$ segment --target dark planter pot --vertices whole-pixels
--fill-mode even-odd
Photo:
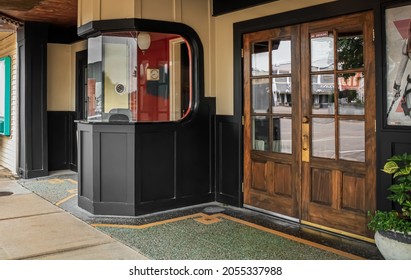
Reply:
[[[385,259],[390,260],[411,260],[411,234],[406,234],[400,233],[393,231],[377,231],[375,234],[375,241],[378,248],[381,253]]]

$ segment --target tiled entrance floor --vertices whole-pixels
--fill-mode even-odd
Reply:
[[[377,260],[382,258],[377,249],[375,244],[308,227],[300,224],[271,216],[251,210],[214,203],[200,205],[136,217],[100,216],[90,214],[77,206],[76,186],[77,174],[73,173],[40,178],[35,180],[19,180],[20,184],[100,230],[152,259],[366,259]]]

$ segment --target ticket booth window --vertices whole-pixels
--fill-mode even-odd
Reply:
[[[106,122],[117,121],[140,122],[153,122],[178,121],[188,115],[192,106],[190,48],[187,42],[182,36],[175,34],[137,31],[109,32],[88,39],[88,52],[87,117],[88,121]]]

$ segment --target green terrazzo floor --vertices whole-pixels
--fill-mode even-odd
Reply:
[[[206,225],[198,222],[191,218],[183,220],[157,225],[142,229],[130,228],[118,228],[98,226],[96,228],[118,240],[134,248],[151,259],[164,260],[168,259],[179,260],[185,259],[192,260],[204,259],[215,260],[255,260],[259,259],[270,260],[342,260],[347,258],[337,254],[278,236],[272,233],[263,231],[253,227],[222,218],[217,223]]]
[[[319,246],[312,246],[306,242],[300,242],[279,236],[273,231],[268,230],[226,215],[218,218],[219,222],[208,224],[200,223],[192,217],[185,216],[180,219],[169,221],[156,220],[161,222],[150,221],[148,227],[140,226],[132,228],[106,226],[96,226],[97,229],[128,245],[151,259],[164,260],[194,260],[199,259],[220,260],[234,260],[238,259],[253,260],[343,260],[358,257],[338,251]],[[76,176],[63,176],[40,179],[19,180],[18,183],[54,204],[61,207],[70,201],[69,206],[76,200],[77,186]],[[115,219],[114,224],[133,224],[140,225],[145,224],[144,218],[137,221],[131,219],[130,223],[123,219]],[[80,216],[88,223],[96,222],[94,218]],[[70,210],[79,208],[75,204]],[[114,221],[104,221],[110,224]]]
[[[54,204],[65,199],[71,195],[77,193],[77,183],[74,179],[58,178],[53,179],[35,180],[23,180],[19,181],[19,185],[20,184],[27,189],[35,193]]]

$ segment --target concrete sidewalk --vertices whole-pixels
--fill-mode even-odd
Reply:
[[[134,250],[97,230],[91,226],[19,185],[14,179],[0,175],[0,260],[38,259],[75,260],[135,260],[147,258]]]

